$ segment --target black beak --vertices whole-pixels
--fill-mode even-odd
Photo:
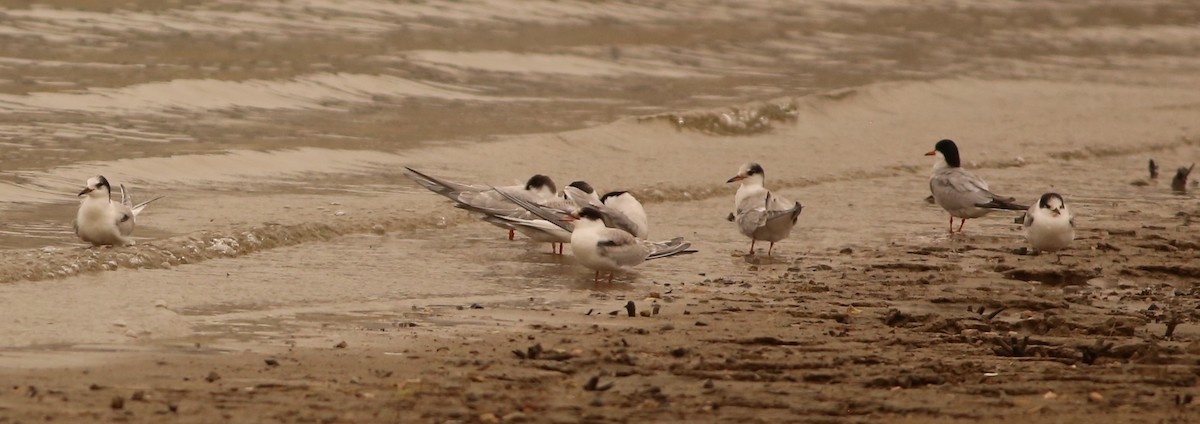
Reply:
[[[727,180],[727,183],[731,183],[737,181],[739,181],[746,178],[746,177],[738,175],[740,176],[735,176]]]
[[[87,194],[93,191],[93,189],[91,188],[84,188],[78,195],[78,196],[82,196]]]

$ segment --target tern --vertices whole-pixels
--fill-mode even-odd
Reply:
[[[133,206],[131,197],[127,195],[125,187],[121,185],[121,201],[117,203],[111,200],[111,185],[104,176],[96,176],[87,180],[85,188],[78,194],[82,199],[73,225],[75,234],[81,239],[96,246],[108,245],[115,246],[135,245],[135,241],[129,238],[135,227],[136,217],[150,203],[163,197],[159,196]]]
[[[1026,237],[1031,246],[1040,251],[1053,252],[1067,248],[1074,238],[1075,234],[1073,215],[1068,208],[1062,196],[1056,193],[1044,193],[1036,204],[1031,206],[1025,216],[1023,223]]]
[[[640,240],[627,231],[606,227],[604,214],[597,209],[589,206],[580,209],[570,216],[574,221],[574,228],[571,234],[572,251],[578,263],[595,271],[594,282],[599,282],[602,271],[608,274],[607,282],[612,283],[614,272],[637,265],[647,260],[660,258],[686,252],[690,245],[681,238],[657,243]]]
[[[953,221],[956,217],[962,219],[957,232],[961,233],[966,219],[983,217],[993,209],[1018,210],[1026,210],[1030,207],[1013,203],[1016,199],[999,196],[990,191],[985,181],[962,168],[958,148],[953,141],[945,139],[936,143],[935,150],[928,152],[925,156],[936,156],[929,183],[935,202],[950,214],[950,234],[954,233]]]
[[[558,191],[551,177],[539,174],[534,175],[523,185],[496,187],[456,183],[428,175],[407,167],[405,175],[420,185],[455,202],[455,207],[467,210],[488,222],[508,230],[510,241],[515,237],[514,228],[503,220],[490,219],[493,215],[530,218],[523,209],[518,207],[499,193],[501,191],[511,196],[537,204],[541,204],[558,197]]]
[[[551,254],[563,255],[564,244],[570,243],[570,231],[544,219],[540,219],[529,211],[525,211],[529,216],[521,216],[521,214],[499,215],[492,215],[484,219],[490,222],[495,221],[502,222],[533,240],[541,242],[550,242],[552,247]],[[601,203],[600,197],[596,195],[593,187],[585,181],[575,181],[565,187],[562,193],[562,198],[547,202],[543,205],[535,205],[553,211],[572,211],[582,207]]]
[[[788,237],[796,223],[803,207],[799,202],[793,202],[771,192],[764,187],[765,174],[761,165],[752,162],[742,165],[735,176],[727,180],[727,183],[742,182],[735,195],[735,213],[730,215],[729,220],[737,224],[740,232],[752,240],[748,254],[753,255],[756,241],[761,240],[769,242],[768,257],[772,254],[774,244]]]

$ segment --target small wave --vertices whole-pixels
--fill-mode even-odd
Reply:
[[[679,130],[688,129],[716,135],[751,135],[770,131],[777,122],[795,122],[799,116],[798,103],[794,100],[790,99],[782,102],[767,102],[716,110],[662,114],[639,118],[639,121],[652,120],[665,120]]]
[[[383,234],[387,232],[429,228],[431,222],[438,222],[440,227],[455,225],[463,221],[446,221],[442,214],[396,216],[379,219],[342,220],[332,223],[304,223],[289,225],[266,223],[248,229],[225,232],[207,232],[152,241],[126,247],[61,248],[55,247],[9,251],[0,259],[0,284],[21,281],[37,281],[115,269],[162,269],[184,264],[192,264],[216,258],[237,257],[264,250],[310,242],[327,240],[347,234],[368,233]]]

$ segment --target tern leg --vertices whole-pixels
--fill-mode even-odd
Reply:
[[[953,222],[954,218],[952,214],[950,217],[949,227],[949,231],[951,235],[955,232],[954,231]]]
[[[599,283],[600,277],[600,271],[596,270],[594,276],[594,283]]]
[[[768,256],[770,256],[772,255],[773,247],[774,242],[770,242],[768,253]]]
[[[515,231],[516,230],[510,229],[508,231],[508,239],[511,241],[515,239]]]
[[[551,242],[551,253],[552,255],[556,253],[556,248],[555,243]]]
[[[607,282],[608,284],[612,284],[613,278],[613,272],[610,272],[608,276]]]
[[[965,224],[966,218],[963,218],[959,226],[958,231],[960,234],[962,233],[962,229]],[[953,219],[952,217],[951,219]]]
[[[558,246],[558,255],[563,255],[563,252],[565,247],[565,243],[559,243]]]
[[[752,243],[750,247],[749,253],[747,254],[752,255],[754,254],[754,248],[756,240],[752,238]]]

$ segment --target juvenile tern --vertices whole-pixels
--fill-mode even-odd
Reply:
[[[768,257],[772,254],[774,243],[788,237],[802,210],[802,205],[798,202],[794,202],[772,193],[764,187],[765,174],[761,165],[752,162],[742,165],[735,176],[727,180],[727,184],[740,180],[740,185],[735,196],[735,212],[732,216],[741,233],[752,239],[749,254],[753,256],[756,240],[769,241]]]
[[[1073,241],[1075,234],[1073,216],[1069,210],[1062,196],[1056,193],[1045,193],[1040,198],[1037,203],[1029,208],[1023,223],[1027,240],[1032,247],[1040,251],[1053,252],[1066,248]]]
[[[1030,207],[1013,203],[1016,199],[999,196],[989,191],[987,183],[980,178],[962,168],[958,148],[952,140],[944,139],[935,144],[935,150],[928,152],[925,156],[936,156],[929,183],[935,202],[950,214],[950,233],[954,234],[953,221],[955,217],[962,218],[958,231],[960,234],[966,219],[982,217],[994,209],[1017,210],[1025,210]]]
[[[570,242],[570,231],[543,219],[523,208],[521,213],[514,213],[503,215],[488,215],[483,219],[489,222],[502,223],[510,227],[535,241],[551,243],[551,253],[562,255],[565,244]],[[566,215],[570,211],[593,204],[600,205],[600,199],[595,193],[594,188],[584,181],[574,181],[563,189],[562,197],[551,199],[540,205],[533,205],[541,209],[557,212]]]
[[[404,175],[420,185],[455,202],[455,207],[467,210],[486,221],[509,231],[509,240],[514,239],[514,227],[503,220],[489,219],[491,215],[515,216],[528,218],[523,208],[518,207],[498,192],[502,191],[513,197],[526,200],[535,204],[540,204],[557,197],[559,191],[550,177],[539,174],[534,175],[523,185],[496,187],[456,183],[428,175],[407,167]]]
[[[613,272],[637,265],[647,260],[665,257],[685,252],[691,246],[680,237],[666,242],[657,243],[642,241],[626,231],[605,226],[603,213],[592,207],[584,207],[572,214],[574,229],[571,233],[571,241],[572,251],[578,263],[595,271],[594,282],[599,282],[601,272],[608,272],[608,283],[612,282]]]
[[[87,180],[85,188],[77,195],[83,197],[73,225],[75,233],[81,239],[96,246],[106,245],[121,246],[136,244],[129,236],[133,232],[138,214],[150,203],[161,198],[160,196],[133,206],[131,197],[127,195],[125,188],[121,185],[121,200],[118,204],[111,201],[111,185],[104,176],[96,176]]]

